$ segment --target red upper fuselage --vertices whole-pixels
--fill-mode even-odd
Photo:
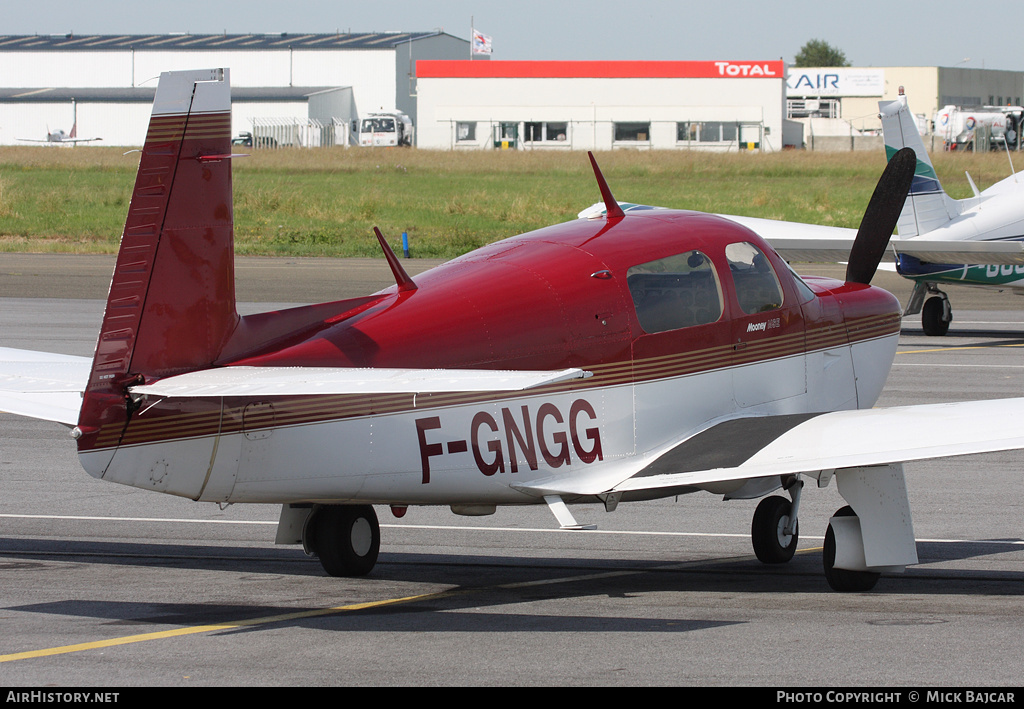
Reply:
[[[268,343],[233,341],[229,349],[242,355],[219,360],[218,365],[528,369],[591,368],[697,351],[711,356],[687,371],[741,364],[849,342],[899,328],[899,304],[893,296],[877,288],[817,279],[802,284],[758,235],[732,222],[708,214],[652,209],[617,219],[581,219],[494,243],[416,277],[417,290],[400,292],[394,287],[369,300],[359,299],[354,308],[343,302],[327,317]],[[639,265],[695,250],[707,256],[715,266],[723,303],[717,320],[648,333],[638,318],[636,289],[630,290],[628,271]],[[783,291],[782,303],[768,311],[747,313],[738,300],[734,270],[727,265],[725,246],[738,242],[754,243],[767,257]]]

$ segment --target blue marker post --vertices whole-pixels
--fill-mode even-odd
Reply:
[[[407,232],[402,232],[402,246],[403,254],[405,258],[410,258],[409,242]]]

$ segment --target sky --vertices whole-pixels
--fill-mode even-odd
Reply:
[[[971,3],[932,0],[928,3],[870,0],[856,2],[747,0],[694,3],[663,0],[505,0],[501,2],[458,0],[358,0],[245,1],[187,0],[153,4],[131,0],[48,0],[42,5],[6,0],[0,19],[0,34],[298,33],[422,31],[437,29],[468,40],[471,23],[493,39],[494,60],[784,60],[789,63],[807,40],[820,39],[843,51],[853,66],[932,66],[1024,70],[1021,39],[1024,26],[1024,3]]]

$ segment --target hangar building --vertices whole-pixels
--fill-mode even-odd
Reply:
[[[78,138],[101,137],[106,145],[142,145],[159,73],[170,70],[227,67],[231,70],[233,105],[233,134],[253,130],[254,121],[314,121],[345,126],[362,114],[383,109],[404,111],[415,119],[414,65],[418,59],[455,59],[469,56],[469,42],[440,31],[409,33],[236,35],[132,35],[52,36],[0,35],[0,144],[16,144],[18,138],[43,139],[48,131],[70,130],[77,117]]]
[[[422,148],[447,149],[515,148],[526,149],[700,149],[721,151],[747,149],[774,151],[801,144],[801,125],[785,120],[786,68],[783,61],[519,61],[419,60],[416,67],[418,103],[417,145]]]
[[[787,92],[787,116],[802,121],[807,125],[805,141],[816,135],[861,133],[880,130],[881,126],[878,116],[878,101],[896,99],[901,86],[905,88],[909,107],[929,133],[936,111],[947,105],[966,107],[991,106],[1021,106],[1024,95],[1024,72],[953,67],[819,67],[805,68],[789,67]]]

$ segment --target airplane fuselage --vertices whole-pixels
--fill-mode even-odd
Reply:
[[[661,210],[613,219],[581,219],[492,244],[417,277],[415,290],[388,289],[370,297],[305,309],[265,315],[260,322],[242,319],[218,366],[425,368],[511,370],[584,369],[591,377],[515,392],[192,398],[182,403],[143,397],[127,421],[104,427],[78,440],[83,466],[96,477],[204,501],[243,502],[353,502],[423,504],[514,504],[540,501],[519,489],[540,480],[606,471],[609,489],[687,431],[694,435],[719,421],[746,415],[804,413],[871,407],[879,395],[894,355],[901,320],[897,299],[877,288],[822,279],[800,280],[756,234],[727,220],[696,213]],[[265,337],[246,339],[246,331],[302,322],[267,345]]]
[[[1024,195],[1024,184],[1019,183],[1016,176],[1011,176],[990,187],[978,197],[966,199],[956,203],[961,212],[948,222],[924,234],[918,238],[937,241],[1024,241],[1024,212],[1020,210],[1021,199]],[[917,282],[979,286],[999,290],[1024,290],[1024,266],[1005,265],[925,263],[905,255],[898,255],[897,260],[897,271],[907,279]]]

